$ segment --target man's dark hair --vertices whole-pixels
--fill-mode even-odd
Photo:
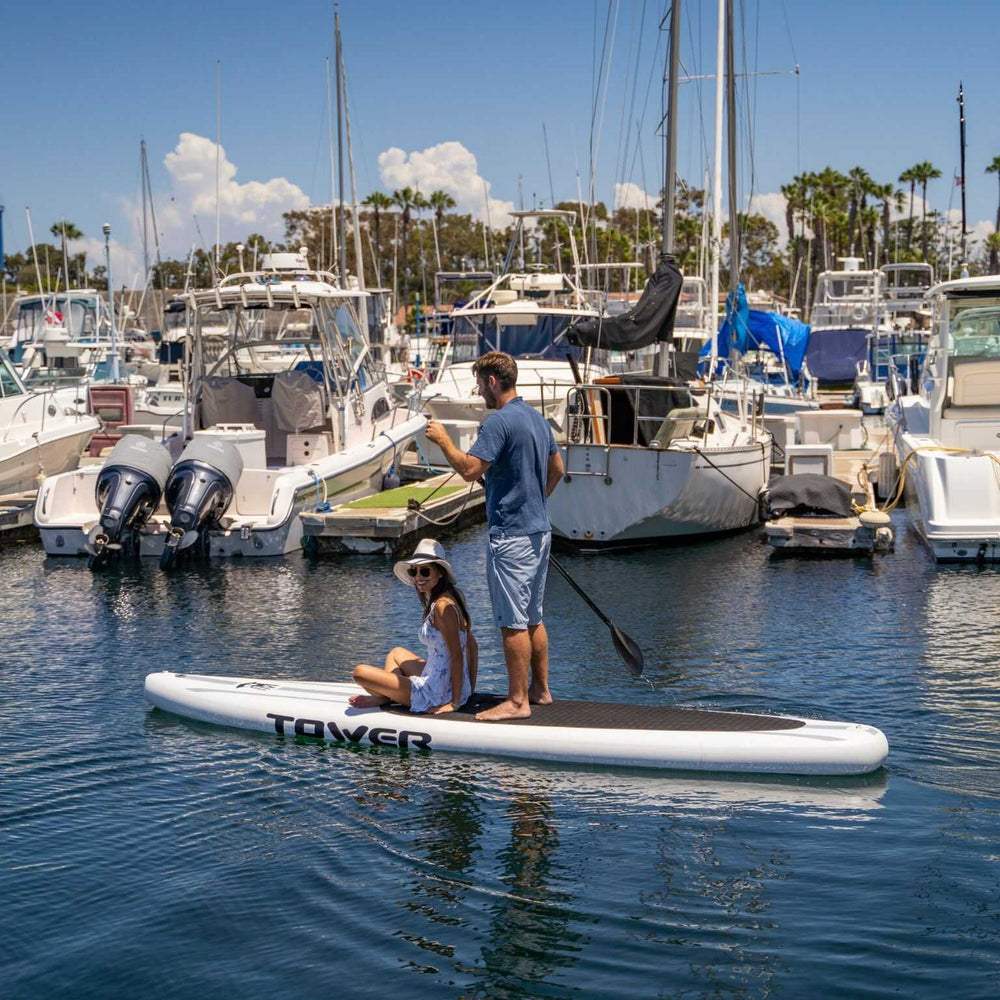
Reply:
[[[504,392],[516,386],[517,378],[517,367],[516,362],[512,356],[504,352],[498,351],[491,351],[481,356],[473,365],[472,370],[474,375],[481,376],[485,382],[491,376],[495,376],[500,387]]]

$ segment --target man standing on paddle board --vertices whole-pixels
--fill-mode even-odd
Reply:
[[[531,704],[546,704],[552,701],[548,685],[548,638],[542,619],[542,605],[551,541],[551,530],[545,502],[563,475],[563,462],[546,419],[523,400],[516,391],[517,369],[515,360],[505,352],[493,351],[481,356],[473,367],[479,392],[491,412],[480,428],[478,438],[467,454],[456,447],[442,425],[432,420],[427,424],[426,437],[440,448],[453,469],[468,483],[485,476],[488,526],[487,577],[495,620],[501,631],[509,681],[508,697],[504,701],[476,717],[493,721],[531,716]]]

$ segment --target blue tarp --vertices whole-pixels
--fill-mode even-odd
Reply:
[[[740,353],[761,349],[768,349],[785,361],[793,379],[798,377],[809,345],[810,331],[809,325],[779,314],[748,309],[744,286],[740,284],[734,310],[732,292],[727,296],[726,317],[720,327],[717,337],[717,356],[723,360],[728,359],[730,351],[734,349]],[[711,352],[711,340],[701,348],[700,356],[707,357]]]

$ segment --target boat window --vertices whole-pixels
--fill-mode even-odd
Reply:
[[[863,299],[870,298],[874,292],[872,279],[868,277],[852,277],[848,278],[824,278],[824,296],[827,300],[854,299]]]
[[[567,353],[571,352],[578,358],[581,354],[580,349],[570,346],[565,340],[564,334],[574,316],[543,314],[530,324],[496,322],[496,317],[486,317],[480,337],[480,353],[495,350],[501,350],[515,357],[565,360]]]
[[[18,343],[32,342],[42,330],[44,310],[41,301],[31,301],[20,304],[15,322],[15,338]]]
[[[974,304],[958,302],[952,304],[949,326],[949,353],[954,356],[1000,358],[1000,299],[994,299],[986,306],[981,299]]]
[[[10,365],[9,358],[4,354],[0,356],[0,397],[6,398],[12,396],[21,395],[23,391]]]

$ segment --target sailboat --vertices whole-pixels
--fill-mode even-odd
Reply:
[[[672,247],[677,131],[676,101],[679,59],[679,1],[672,6],[663,242],[664,253],[637,306],[623,317],[578,323],[569,337],[582,346],[612,350],[638,349],[658,342],[657,375],[623,375],[594,380],[571,390],[567,412],[572,414],[567,442],[562,446],[565,476],[548,501],[554,537],[569,546],[585,550],[651,544],[679,537],[710,534],[744,528],[759,521],[758,493],[767,481],[773,443],[751,396],[741,394],[738,414],[724,414],[715,385],[695,389],[685,381],[688,358],[673,346],[673,330],[683,279],[670,252]],[[734,152],[731,148],[731,205],[736,205]],[[730,39],[729,72],[733,72],[731,19],[727,19]],[[729,114],[736,115],[731,96]],[[738,257],[734,248],[732,271]]]

